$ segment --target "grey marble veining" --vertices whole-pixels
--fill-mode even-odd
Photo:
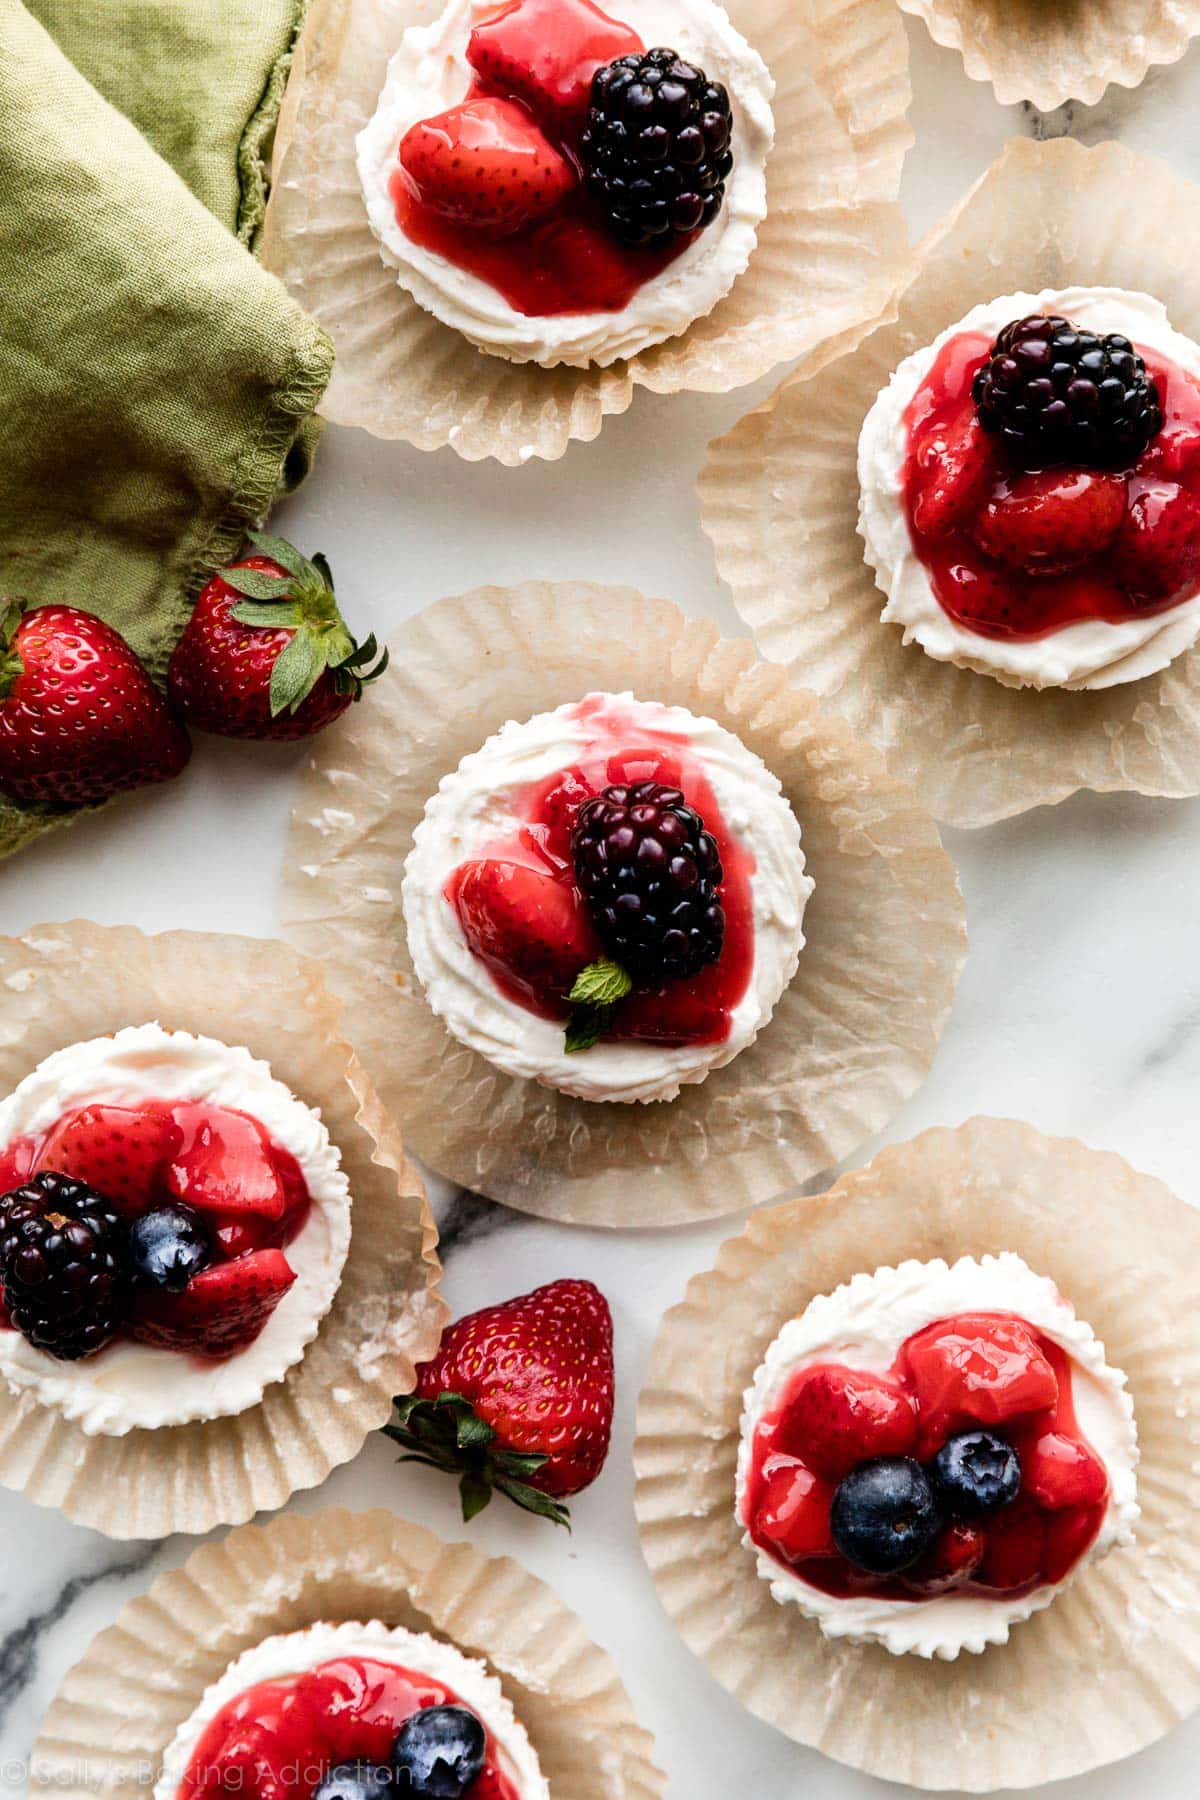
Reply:
[[[953,1016],[931,1078],[884,1134],[890,1141],[982,1111],[1013,1116],[1120,1151],[1194,1201],[1200,1194],[1195,1094],[1200,1091],[1200,969],[1195,926],[1200,875],[1200,804],[1083,796],[980,833],[947,833],[967,898],[973,944]],[[385,634],[401,617],[445,593],[535,576],[631,582],[740,629],[698,527],[691,483],[709,439],[771,391],[771,382],[734,396],[639,397],[630,412],[556,464],[506,471],[377,443],[348,430],[329,430],[312,483],[279,514],[279,528],[332,558],[345,604],[361,627]],[[665,1619],[641,1561],[631,1516],[634,1405],[656,1323],[739,1220],[688,1231],[617,1235],[552,1227],[436,1181],[430,1192],[443,1233],[447,1298],[456,1313],[564,1274],[589,1276],[608,1294],[615,1316],[619,1380],[613,1451],[602,1481],[577,1501],[571,1538],[496,1502],[470,1528],[482,1548],[516,1555],[555,1586],[617,1658],[672,1777],[670,1800],[863,1800],[899,1791],[839,1768],[756,1724],[689,1657]],[[85,912],[103,921],[270,933],[277,928],[274,894],[300,746],[256,761],[241,746],[208,744],[177,787],[151,791],[42,845],[0,875],[0,931]],[[190,1552],[192,1540],[116,1545],[0,1489],[0,1794],[24,1793],[25,1761],[41,1715],[66,1671],[127,1599]],[[1200,181],[1200,48],[1135,91],[1047,114],[996,105],[988,89],[965,80],[959,61],[910,20],[917,140],[906,167],[903,195],[914,235],[929,228],[1016,134],[1120,139]],[[453,1486],[428,1469],[398,1465],[394,1447],[380,1438],[294,1508],[389,1506],[453,1538],[463,1534]],[[1191,1721],[1134,1761],[1049,1790],[1054,1800],[1184,1800],[1194,1794],[1200,1720]]]

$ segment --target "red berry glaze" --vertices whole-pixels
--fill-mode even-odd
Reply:
[[[570,143],[576,141],[587,111],[593,74],[610,61],[643,48],[639,35],[624,23],[611,19],[588,0],[516,0],[472,29],[465,54],[482,87],[490,93],[507,94],[524,103],[547,131]]]
[[[464,1704],[451,1688],[419,1672],[369,1657],[343,1657],[325,1663],[306,1673],[253,1685],[221,1708],[200,1737],[180,1786],[177,1800],[212,1800],[216,1795],[237,1794],[244,1800],[309,1800],[321,1777],[334,1765],[357,1761],[387,1765],[397,1733],[413,1714],[428,1707]],[[518,1790],[505,1767],[504,1752],[489,1735],[487,1759],[483,1771],[471,1785],[464,1800],[519,1800]]]
[[[997,1598],[1063,1580],[1092,1544],[1103,1522],[1109,1499],[1108,1471],[1079,1428],[1074,1407],[1070,1358],[1023,1320],[1006,1314],[964,1314],[936,1322],[904,1341],[890,1370],[880,1374],[823,1362],[798,1371],[787,1383],[778,1406],[759,1420],[752,1443],[742,1518],[755,1543],[815,1587],[836,1597],[867,1593],[910,1602],[949,1592]],[[1000,1433],[1016,1448],[1022,1465],[1022,1488],[1010,1504],[980,1518],[947,1518],[941,1533],[921,1560],[898,1576],[872,1576],[840,1556],[831,1536],[829,1510],[838,1481],[856,1467],[880,1457],[913,1456],[929,1465],[950,1436],[975,1426]]]
[[[914,1453],[917,1437],[917,1410],[913,1398],[897,1381],[827,1364],[805,1373],[790,1394],[786,1426],[780,1435],[780,1448],[795,1454],[817,1473],[836,1483],[859,1463],[880,1456],[906,1456]]]
[[[466,53],[476,79],[458,107],[413,126],[402,141],[388,187],[396,219],[406,238],[493,286],[516,312],[533,317],[622,310],[644,283],[661,273],[692,240],[686,236],[664,250],[629,250],[614,239],[579,177],[578,147],[594,71],[617,57],[643,49],[639,35],[586,0],[517,0],[472,30]]]
[[[254,1342],[296,1277],[280,1249],[260,1249],[231,1261],[217,1262],[193,1276],[182,1293],[174,1294],[141,1285],[136,1293],[129,1333],[135,1339],[159,1347],[211,1358],[229,1357]]]
[[[182,1201],[204,1215],[213,1257],[180,1294],[138,1284],[132,1315],[119,1335],[204,1358],[231,1356],[256,1338],[295,1278],[284,1252],[306,1223],[311,1201],[300,1167],[290,1152],[274,1142],[254,1117],[206,1103],[152,1100],[128,1108],[95,1103],[70,1110],[36,1138],[19,1138],[0,1151],[0,1193],[11,1191],[29,1174],[49,1169],[86,1183],[105,1197],[128,1225],[145,1213]]]
[[[919,1455],[928,1456],[953,1433],[973,1425],[996,1426],[1030,1414],[1054,1408],[1059,1394],[1055,1374],[1033,1331],[1021,1321],[999,1315],[964,1315],[933,1325],[909,1338],[900,1353],[899,1365],[912,1390],[920,1413]]]
[[[1087,619],[1118,623],[1154,615],[1190,597],[1200,586],[1200,383],[1169,360],[1140,348],[1161,399],[1164,427],[1129,466],[1105,469],[1064,466],[1026,474],[1008,462],[1000,442],[980,429],[972,396],[973,377],[990,355],[991,339],[982,332],[960,332],[944,345],[907,409],[904,502],[912,543],[944,612],[966,629],[994,639],[1035,640]]]
[[[399,161],[419,205],[453,222],[498,238],[549,215],[578,183],[574,171],[562,154],[548,141],[523,105],[487,94],[413,125],[401,142]]]
[[[164,1169],[181,1144],[182,1133],[169,1108],[148,1107],[132,1108],[98,1105],[85,1107],[64,1116],[49,1131],[36,1155],[36,1168],[57,1171],[84,1182],[104,1195],[116,1211],[130,1219],[146,1209],[147,1195],[163,1196]]]
[[[498,986],[515,1002],[551,1020],[565,1017],[565,998],[581,971],[603,954],[579,891],[544,870],[501,859],[485,859],[459,865],[446,889],[471,952],[486,964]]]
[[[762,1491],[756,1515],[756,1528],[789,1563],[837,1557],[830,1525],[830,1510],[835,1486],[794,1459],[778,1456],[770,1458],[770,1468],[764,1470]]]
[[[512,796],[511,809],[521,822],[512,836],[482,847],[478,856],[455,870],[444,888],[470,949],[481,958],[504,995],[543,1017],[565,1022],[570,1011],[566,997],[580,972],[603,954],[575,879],[571,837],[581,804],[610,785],[652,780],[679,789],[716,840],[725,875],[718,893],[726,921],[721,957],[687,980],[637,986],[618,1006],[603,1035],[610,1038],[668,1045],[719,1043],[729,1035],[731,1014],[747,990],[754,963],[752,887],[753,857],[728,828],[700,762],[665,719],[661,730],[648,723],[645,706],[633,713],[608,697],[591,697],[574,710],[586,733],[577,761],[551,778]]]
[[[945,1527],[929,1553],[916,1566],[904,1572],[904,1582],[923,1598],[960,1589],[976,1574],[983,1560],[987,1545],[987,1535],[979,1525],[963,1521],[955,1521]]]

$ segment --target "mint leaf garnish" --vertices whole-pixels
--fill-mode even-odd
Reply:
[[[629,975],[619,964],[610,960],[600,960],[586,967],[578,976],[568,996],[572,1011],[565,1033],[565,1052],[571,1054],[591,1048],[607,1030],[616,1007],[630,992],[633,984]]]

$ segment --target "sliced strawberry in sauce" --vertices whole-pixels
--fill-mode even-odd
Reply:
[[[1022,1487],[1045,1510],[1055,1512],[1076,1508],[1093,1508],[1107,1499],[1109,1484],[1106,1466],[1086,1442],[1059,1431],[1049,1431],[1037,1437],[1021,1450]]]
[[[212,1232],[223,1258],[228,1260],[247,1255],[256,1250],[270,1247],[278,1229],[278,1225],[258,1214],[246,1213],[240,1216],[218,1218],[213,1223]]]
[[[155,1346],[214,1357],[226,1357],[245,1348],[255,1340],[296,1278],[282,1251],[266,1248],[234,1261],[215,1263],[194,1276],[182,1292],[173,1294],[161,1289],[138,1286],[129,1328],[131,1336]]]
[[[971,1580],[979,1569],[987,1546],[986,1533],[982,1527],[963,1521],[956,1521],[945,1527],[926,1556],[913,1568],[905,1572],[903,1579],[906,1586],[927,1595],[949,1592]]]
[[[1043,1557],[1043,1574],[1046,1581],[1057,1582],[1063,1579],[1093,1542],[1104,1519],[1105,1504],[1073,1509],[1050,1513],[1044,1518],[1045,1542]]]
[[[23,1184],[33,1167],[35,1147],[34,1139],[18,1138],[0,1152],[0,1196],[7,1194]]]
[[[258,1121],[238,1111],[200,1103],[181,1103],[173,1108],[173,1117],[180,1131],[180,1144],[167,1170],[167,1187],[177,1198],[206,1212],[239,1214],[247,1211],[278,1221],[284,1213],[288,1198],[276,1165],[268,1135]]]
[[[628,26],[609,17],[589,0],[519,0],[473,28],[465,54],[482,88],[523,100],[546,126],[571,140],[582,127],[589,102],[591,80],[597,69],[621,56],[644,48],[641,38]]]
[[[994,440],[984,432],[972,410],[945,429],[930,429],[915,446],[916,463],[927,477],[914,503],[913,522],[921,534],[935,539],[967,526],[987,500],[1001,470]]]
[[[548,1018],[563,1019],[567,1014],[566,997],[582,969],[603,954],[578,890],[525,865],[498,859],[464,863],[456,870],[447,890],[470,950],[486,964],[502,988],[514,990],[519,1001]]]
[[[568,767],[550,779],[537,793],[529,810],[529,820],[521,829],[522,842],[546,862],[550,869],[557,872],[569,871],[572,866],[571,838],[580,807],[599,790],[576,768]]]
[[[47,1135],[37,1156],[37,1168],[60,1172],[88,1184],[106,1197],[117,1211],[126,1216],[136,1216],[164,1194],[167,1167],[182,1142],[182,1134],[169,1108],[150,1106],[136,1109],[94,1104],[72,1111],[59,1120]]]
[[[1148,447],[1138,465],[1138,475],[1153,479],[1165,477],[1172,481],[1194,472],[1200,461],[1200,433],[1194,425],[1168,420],[1164,428]]]
[[[983,1585],[1004,1592],[1029,1587],[1041,1578],[1044,1568],[1046,1529],[1043,1517],[1033,1504],[1020,1499],[988,1522],[986,1550],[975,1578]]]
[[[666,1045],[702,1044],[722,1041],[729,1034],[728,1012],[719,993],[707,991],[702,976],[689,983],[676,983],[667,988],[633,993],[619,1006],[605,1035],[616,1040],[650,1042]]]
[[[911,1396],[889,1378],[834,1365],[813,1368],[789,1393],[787,1410],[779,1436],[779,1449],[801,1458],[813,1471],[836,1483],[859,1463],[882,1456],[902,1456],[912,1454],[917,1441],[917,1415]]]
[[[1126,511],[1126,483],[1120,475],[1090,470],[1053,470],[1014,476],[978,512],[970,532],[984,553],[1009,568],[1029,573],[1057,572],[1080,565],[1104,552],[1115,540]]]
[[[973,1423],[991,1426],[1054,1406],[1058,1397],[1058,1383],[1050,1363],[1042,1353],[1031,1330],[1019,1320],[996,1315],[963,1315],[935,1324],[908,1340],[899,1358],[912,1383],[920,1412],[919,1456],[931,1455],[952,1432]]]
[[[1147,482],[1132,498],[1116,544],[1113,570],[1132,594],[1148,602],[1164,601],[1200,583],[1200,497],[1170,481]]]
[[[830,1513],[835,1487],[799,1463],[786,1461],[767,1474],[755,1515],[755,1532],[767,1539],[791,1562],[836,1556],[837,1552],[831,1533]]]
[[[516,102],[488,96],[468,101],[413,125],[400,143],[399,162],[411,189],[422,206],[459,225],[495,236],[507,235],[552,213],[579,181],[571,164],[548,140],[525,108]]]

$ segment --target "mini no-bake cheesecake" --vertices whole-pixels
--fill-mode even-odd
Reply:
[[[241,1655],[210,1688],[168,1748],[153,1800],[198,1800],[210,1794],[237,1792],[246,1800],[454,1800],[550,1800],[538,1758],[500,1683],[484,1664],[431,1635],[373,1623],[315,1624],[304,1631],[270,1637]]]
[[[1173,329],[1158,300],[1118,288],[1080,288],[1008,295],[979,306],[901,364],[867,415],[859,440],[860,532],[887,603],[882,614],[932,656],[1020,687],[1105,688],[1156,673],[1194,643],[1200,631],[1200,346]]]
[[[588,0],[452,0],[438,19],[403,32],[374,115],[358,137],[358,168],[370,223],[384,259],[420,305],[484,350],[547,367],[606,365],[675,336],[714,309],[746,267],[766,208],[765,165],[774,135],[769,71],[714,0],[619,0],[613,17]]]
[[[666,1100],[731,1060],[764,1028],[797,967],[811,882],[805,871],[800,828],[775,776],[731,732],[682,708],[596,692],[522,723],[510,722],[442,780],[415,832],[402,886],[410,953],[429,1004],[457,1038],[507,1072],[592,1101]]]
[[[1107,1364],[1103,1347],[1051,1281],[1008,1254],[882,1268],[816,1298],[775,1337],[744,1399],[735,1509],[747,1544],[776,1601],[797,1604],[829,1636],[882,1644],[889,1651],[947,1658],[1007,1641],[1010,1626],[1048,1605],[1067,1579],[1132,1536],[1138,1512],[1136,1493],[1137,1435],[1124,1375]]]
[[[350,1242],[351,1197],[338,1152],[319,1116],[244,1048],[149,1023],[65,1047],[44,1059],[0,1104],[0,1375],[15,1392],[30,1392],[90,1434],[114,1435],[229,1415],[252,1405],[302,1357],[334,1299]]]

